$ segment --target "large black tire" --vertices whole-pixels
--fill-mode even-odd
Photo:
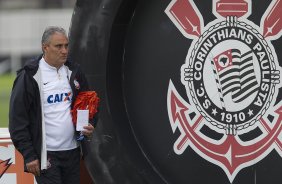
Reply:
[[[183,36],[164,12],[171,0],[77,0],[70,30],[70,57],[81,65],[89,81],[92,90],[97,91],[101,99],[99,121],[91,142],[87,142],[83,145],[87,151],[84,156],[85,162],[91,176],[96,184],[162,184],[166,183],[179,184],[195,184],[214,183],[221,184],[230,183],[223,170],[218,166],[203,159],[190,148],[186,149],[185,154],[177,155],[173,149],[173,144],[179,136],[180,132],[173,133],[168,117],[167,106],[167,94],[169,81],[172,80],[180,95],[188,101],[185,89],[180,80],[180,69],[186,57],[191,41]],[[234,184],[271,183],[280,183],[282,162],[281,156],[272,150],[266,158],[258,163],[242,169],[233,181]],[[194,0],[203,16],[206,24],[215,19],[211,9],[213,1],[199,0]],[[258,25],[263,14],[270,1],[253,2],[252,6],[253,12],[249,19]],[[282,43],[281,38],[273,42],[278,58],[282,58]],[[281,101],[281,92],[276,100]]]

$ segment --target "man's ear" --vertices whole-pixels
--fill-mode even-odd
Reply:
[[[47,44],[42,44],[42,51],[45,53],[48,46]]]

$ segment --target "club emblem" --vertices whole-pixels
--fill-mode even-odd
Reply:
[[[179,95],[171,80],[170,81],[167,100],[169,118],[173,132],[178,128],[182,134],[174,144],[174,152],[181,155],[187,147],[191,148],[203,158],[222,168],[231,182],[241,169],[257,163],[265,157],[274,149],[282,156],[282,140],[280,135],[282,127],[282,104],[277,98],[281,83],[280,79],[281,71],[276,53],[271,41],[279,38],[282,33],[282,17],[279,11],[282,7],[282,1],[273,1],[266,10],[262,18],[260,27],[247,19],[251,13],[251,1],[239,0],[213,0],[213,14],[218,18],[204,26],[204,21],[193,0],[172,0],[165,11],[174,24],[185,37],[192,40],[185,62],[181,68],[181,81],[185,88],[189,101],[188,103]]]
[[[76,80],[78,79],[74,79],[74,84],[76,89],[80,89],[80,85],[78,81]]]

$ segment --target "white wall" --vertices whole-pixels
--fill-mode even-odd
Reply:
[[[44,30],[47,26],[57,25],[63,27],[68,32],[71,20],[73,9],[59,9],[43,10],[26,9],[22,10],[0,11],[0,56],[11,56],[11,60],[6,62],[10,62],[13,72],[17,70],[20,66],[20,58],[25,55],[29,55],[41,52],[41,37]]]

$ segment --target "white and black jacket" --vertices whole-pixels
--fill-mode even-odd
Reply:
[[[18,71],[17,76],[14,82],[10,100],[9,123],[9,129],[11,138],[15,147],[22,155],[24,159],[24,168],[26,172],[26,163],[39,159],[41,164],[41,170],[47,169],[47,153],[45,139],[45,135],[43,109],[41,85],[42,85],[41,78],[41,73],[39,69],[39,62],[43,55],[34,60],[27,62],[23,68]],[[78,64],[67,61],[65,65],[68,69],[70,80],[70,85],[73,91],[72,106],[75,99],[79,92],[89,90],[88,84],[86,78],[79,68]],[[79,87],[76,86],[78,81]]]

